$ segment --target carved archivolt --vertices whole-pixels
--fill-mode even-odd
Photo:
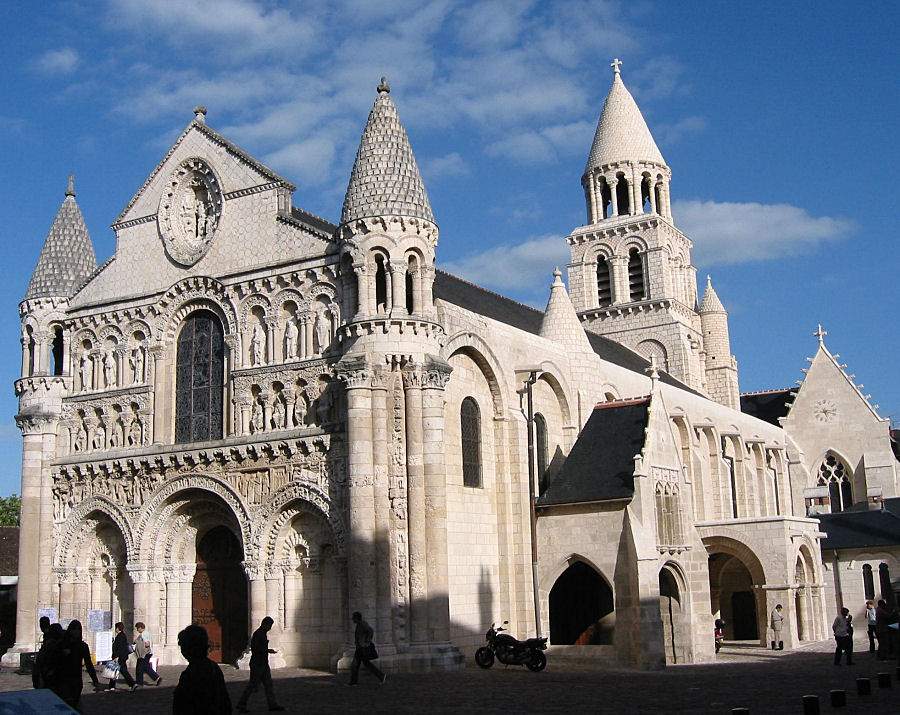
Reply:
[[[91,514],[100,513],[118,529],[124,542],[127,560],[132,562],[136,557],[135,546],[129,521],[119,506],[109,499],[101,496],[94,496],[83,501],[73,510],[62,529],[58,538],[54,558],[54,566],[59,567],[64,567],[72,565],[71,560],[78,555],[73,552],[73,546],[77,546],[77,537]]]
[[[335,540],[335,547],[339,554],[343,554],[345,542],[345,530],[339,510],[333,508],[331,501],[327,495],[319,486],[306,482],[296,481],[290,483],[274,494],[270,500],[260,510],[258,515],[264,540],[259,555],[260,559],[271,560],[276,558],[276,541],[283,526],[300,512],[286,508],[293,502],[302,502],[310,508],[317,511],[329,521]]]
[[[224,286],[219,281],[208,277],[199,276],[184,279],[173,285],[157,303],[156,334],[159,341],[165,345],[171,344],[182,321],[189,313],[201,308],[211,308],[223,321],[226,334],[233,335],[238,332],[238,320],[235,308]]]
[[[251,311],[255,308],[260,308],[267,319],[272,319],[271,302],[267,297],[259,293],[255,293],[250,295],[242,301],[240,311],[240,323],[242,331],[249,328]]]

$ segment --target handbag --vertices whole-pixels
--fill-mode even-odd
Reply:
[[[117,680],[119,673],[119,666],[117,662],[113,661],[109,661],[104,663],[104,665],[100,677],[107,680]]]
[[[366,660],[377,660],[379,656],[376,648],[373,642],[370,642],[364,650]]]

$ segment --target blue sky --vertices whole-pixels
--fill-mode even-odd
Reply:
[[[0,4],[4,81],[0,87],[0,229],[6,250],[0,294],[0,383],[8,386],[0,399],[0,494],[18,490],[21,454],[11,385],[20,367],[18,305],[70,173],[77,174],[78,197],[101,261],[114,250],[109,225],[187,122],[196,103],[208,106],[208,123],[297,184],[295,204],[335,221],[360,135],[381,74],[387,75],[419,161],[441,230],[438,263],[487,286],[534,304],[544,304],[554,265],[566,263],[565,234],[585,221],[580,176],[611,76],[609,58],[621,57],[624,74],[673,173],[674,221],[693,238],[700,277],[710,272],[731,317],[732,348],[739,361],[743,391],[792,385],[816,347],[812,332],[820,320],[829,332],[828,343],[887,416],[900,420],[900,385],[897,376],[897,181],[898,53],[890,35],[900,16],[895,3],[797,2],[724,3],[578,2],[479,3],[390,1],[299,2],[113,0]]]

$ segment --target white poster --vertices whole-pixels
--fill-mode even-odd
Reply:
[[[95,647],[94,651],[95,661],[106,661],[112,659],[112,648],[113,634],[111,630],[106,631],[98,631],[95,635]]]

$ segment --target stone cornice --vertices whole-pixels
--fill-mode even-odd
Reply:
[[[359,317],[350,322],[339,327],[338,332],[342,340],[376,334],[387,334],[393,331],[402,334],[410,331],[413,335],[438,338],[444,334],[443,327],[437,322],[420,317],[405,315],[400,316],[382,315]]]
[[[413,234],[424,238],[432,248],[438,244],[439,230],[437,225],[423,218],[416,217],[396,216],[382,217],[376,216],[360,218],[340,226],[337,233],[339,239],[346,241],[373,233],[387,234],[395,237]]]
[[[638,313],[650,313],[670,310],[687,318],[693,318],[696,314],[690,308],[679,301],[668,298],[661,298],[635,302],[616,304],[599,308],[590,308],[578,312],[579,317],[583,320],[592,319],[613,319]]]

